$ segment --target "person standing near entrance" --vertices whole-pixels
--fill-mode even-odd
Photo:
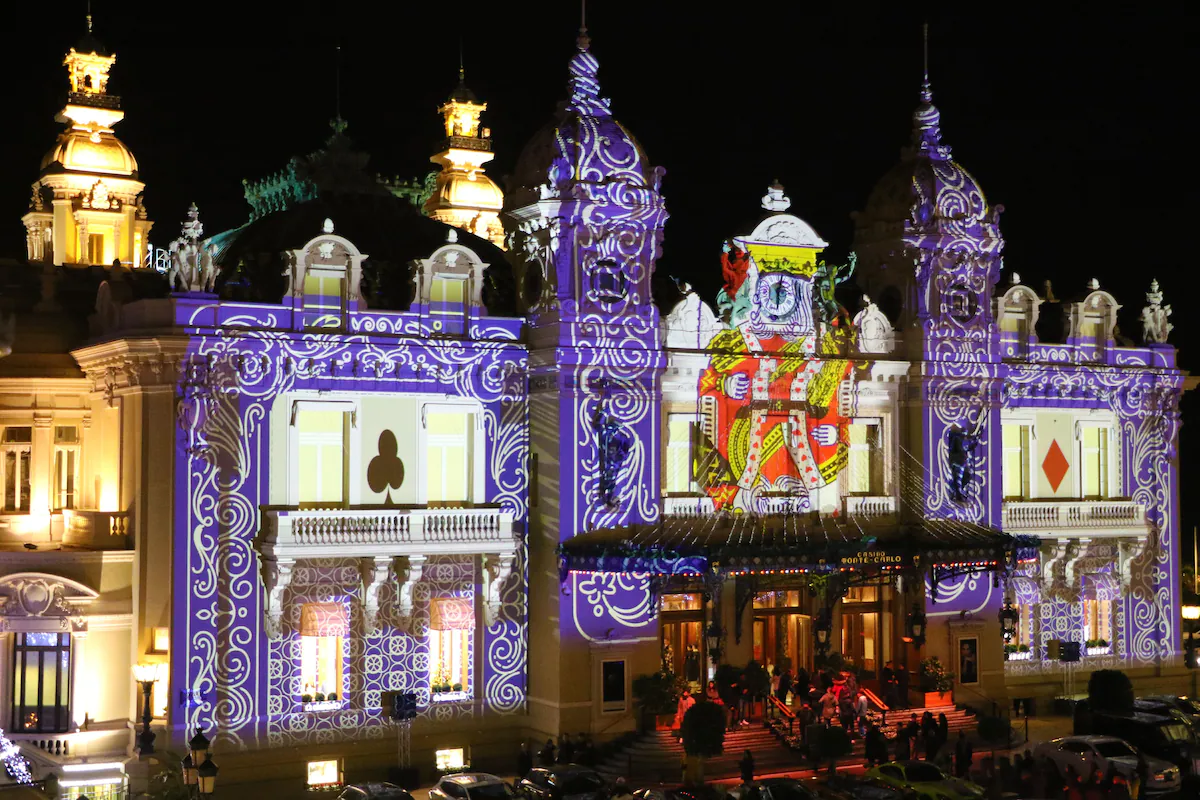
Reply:
[[[959,737],[955,747],[955,771],[956,777],[963,779],[967,778],[971,765],[973,757],[972,746],[967,738],[965,730],[960,730]]]
[[[778,686],[776,692],[776,696],[779,701],[786,705],[788,695],[792,688],[792,677],[790,668],[785,668],[779,677]]]

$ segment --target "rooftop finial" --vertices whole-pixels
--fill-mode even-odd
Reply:
[[[586,0],[581,0],[581,23],[577,40],[577,48],[581,51],[587,51],[590,44],[590,39],[587,33],[586,18]]]
[[[929,77],[928,48],[928,23],[923,23],[923,78],[921,94],[922,103],[930,103],[932,99],[931,83]]]
[[[88,0],[87,5],[87,9],[86,20],[88,33],[91,34],[92,32],[92,23],[91,4],[91,0]]]
[[[465,84],[465,70],[464,66],[463,43],[461,36],[460,35],[459,48],[460,61],[459,68],[459,80],[460,84]]]

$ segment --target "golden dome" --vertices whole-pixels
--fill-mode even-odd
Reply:
[[[464,208],[499,211],[503,207],[504,195],[496,183],[480,170],[473,173],[458,171],[444,171],[438,175],[438,185],[426,205],[426,210]]]
[[[110,132],[91,134],[85,130],[71,129],[60,136],[56,146],[42,159],[41,168],[44,172],[58,163],[68,171],[91,173],[99,173],[135,177],[139,166],[130,150]]]

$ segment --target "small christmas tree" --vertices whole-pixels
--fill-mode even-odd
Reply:
[[[0,760],[3,764],[6,772],[10,778],[22,784],[32,784],[33,780],[28,761],[22,754],[18,746],[6,737],[0,729]]]

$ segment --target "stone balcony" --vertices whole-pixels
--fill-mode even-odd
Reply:
[[[133,530],[131,515],[127,512],[116,512],[88,510],[67,510],[62,511],[63,519],[62,539],[64,544],[100,550],[119,550],[128,548],[129,535]]]
[[[1005,501],[1003,505],[1003,527],[1006,532],[1022,532],[1063,535],[1068,535],[1073,532],[1093,538],[1104,537],[1144,537],[1147,533],[1145,506],[1130,500],[1114,499],[1109,500]]]
[[[275,555],[296,558],[361,557],[456,554],[510,551],[514,548],[513,518],[510,513],[493,506],[465,508],[389,508],[367,507],[327,509],[263,508],[260,541],[264,551]]]
[[[846,496],[841,499],[841,514],[846,518],[866,519],[868,521],[882,521],[895,518],[897,512],[896,499],[892,496]],[[684,518],[695,518],[708,516],[714,513],[714,505],[711,496],[665,496],[661,498],[661,508],[663,517]],[[787,497],[767,497],[762,501],[767,515],[775,516],[799,513],[794,507],[797,498]]]
[[[268,592],[266,625],[269,635],[279,636],[285,591],[297,559],[320,558],[358,559],[362,576],[365,620],[368,632],[374,629],[384,587],[394,584],[397,595],[396,605],[402,615],[411,616],[414,585],[421,580],[423,566],[431,555],[458,555],[482,558],[485,618],[489,625],[500,607],[500,590],[512,573],[521,537],[514,532],[512,514],[495,506],[451,507],[393,507],[363,506],[346,508],[302,509],[291,507],[262,507],[261,529],[255,544],[262,558],[263,583]]]

